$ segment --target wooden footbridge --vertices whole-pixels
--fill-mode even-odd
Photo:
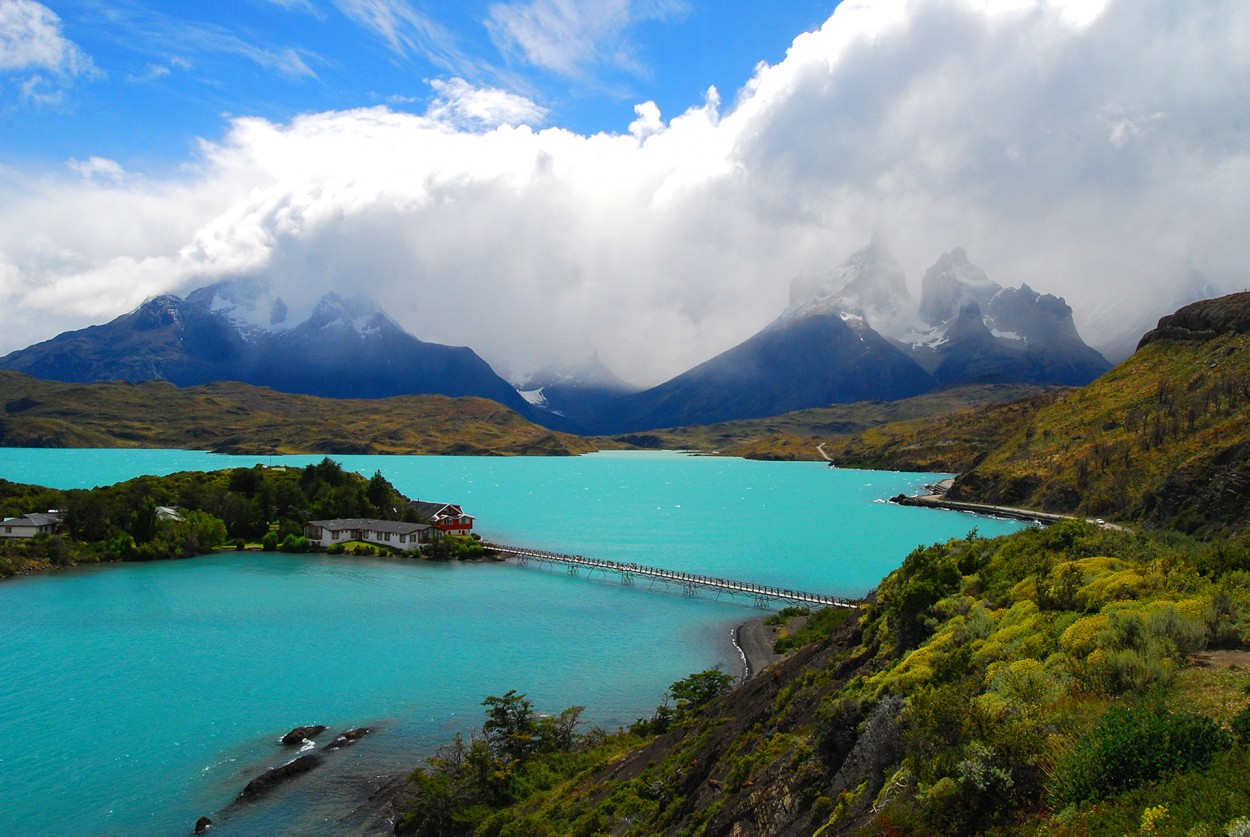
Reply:
[[[618,577],[622,584],[632,586],[641,582],[649,583],[649,590],[658,584],[679,589],[687,596],[697,596],[700,589],[716,592],[717,598],[721,595],[742,596],[753,599],[756,607],[769,608],[778,603],[824,607],[854,608],[858,605],[855,601],[828,595],[793,590],[740,581],[687,573],[636,564],[597,559],[484,542],[485,548],[496,553],[505,560],[513,560],[524,566],[532,561],[563,566],[570,575],[577,575],[584,571],[590,576],[597,572]]]

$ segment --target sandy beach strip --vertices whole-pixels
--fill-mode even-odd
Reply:
[[[744,681],[752,678],[769,665],[782,659],[780,655],[774,654],[772,632],[762,618],[751,620],[738,625],[733,632],[733,641],[743,658],[745,672],[743,677]]]

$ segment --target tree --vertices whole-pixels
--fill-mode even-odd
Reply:
[[[366,496],[372,506],[380,513],[384,513],[391,502],[393,489],[389,481],[377,470],[368,483],[366,490]]]
[[[482,702],[487,709],[487,718],[483,725],[483,734],[492,754],[499,758],[522,761],[536,749],[537,739],[536,721],[530,700],[511,689],[504,696],[489,696]]]
[[[80,490],[71,493],[66,518],[66,524],[73,536],[79,540],[91,542],[103,540],[107,537],[112,527],[109,504],[104,492],[97,490]]]
[[[137,544],[144,544],[152,541],[156,535],[159,516],[154,499],[149,494],[137,503],[131,516],[128,530]]]
[[[715,668],[692,674],[671,684],[668,693],[675,704],[675,718],[679,721],[691,716],[699,709],[716,698],[728,693],[733,688],[736,678]]]

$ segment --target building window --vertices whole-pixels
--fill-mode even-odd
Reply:
[[[10,526],[5,526],[5,533],[7,534],[11,534],[12,532],[12,527]]]

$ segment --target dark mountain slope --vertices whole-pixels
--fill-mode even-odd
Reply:
[[[937,383],[908,357],[867,326],[851,327],[838,314],[814,313],[806,316],[784,317],[745,342],[655,388],[614,401],[594,430],[601,433],[616,433],[775,415],[795,410],[863,400],[896,400],[932,389]]]
[[[471,349],[423,342],[407,333],[371,303],[326,294],[302,323],[287,323],[281,300],[275,300],[274,322],[258,324],[240,306],[254,301],[238,283],[224,283],[195,291],[185,299],[164,294],[106,324],[70,332],[0,358],[0,367],[46,379],[71,382],[167,380],[181,387],[233,380],[295,393],[338,398],[372,398],[418,394],[486,397],[528,415],[526,402]]]

